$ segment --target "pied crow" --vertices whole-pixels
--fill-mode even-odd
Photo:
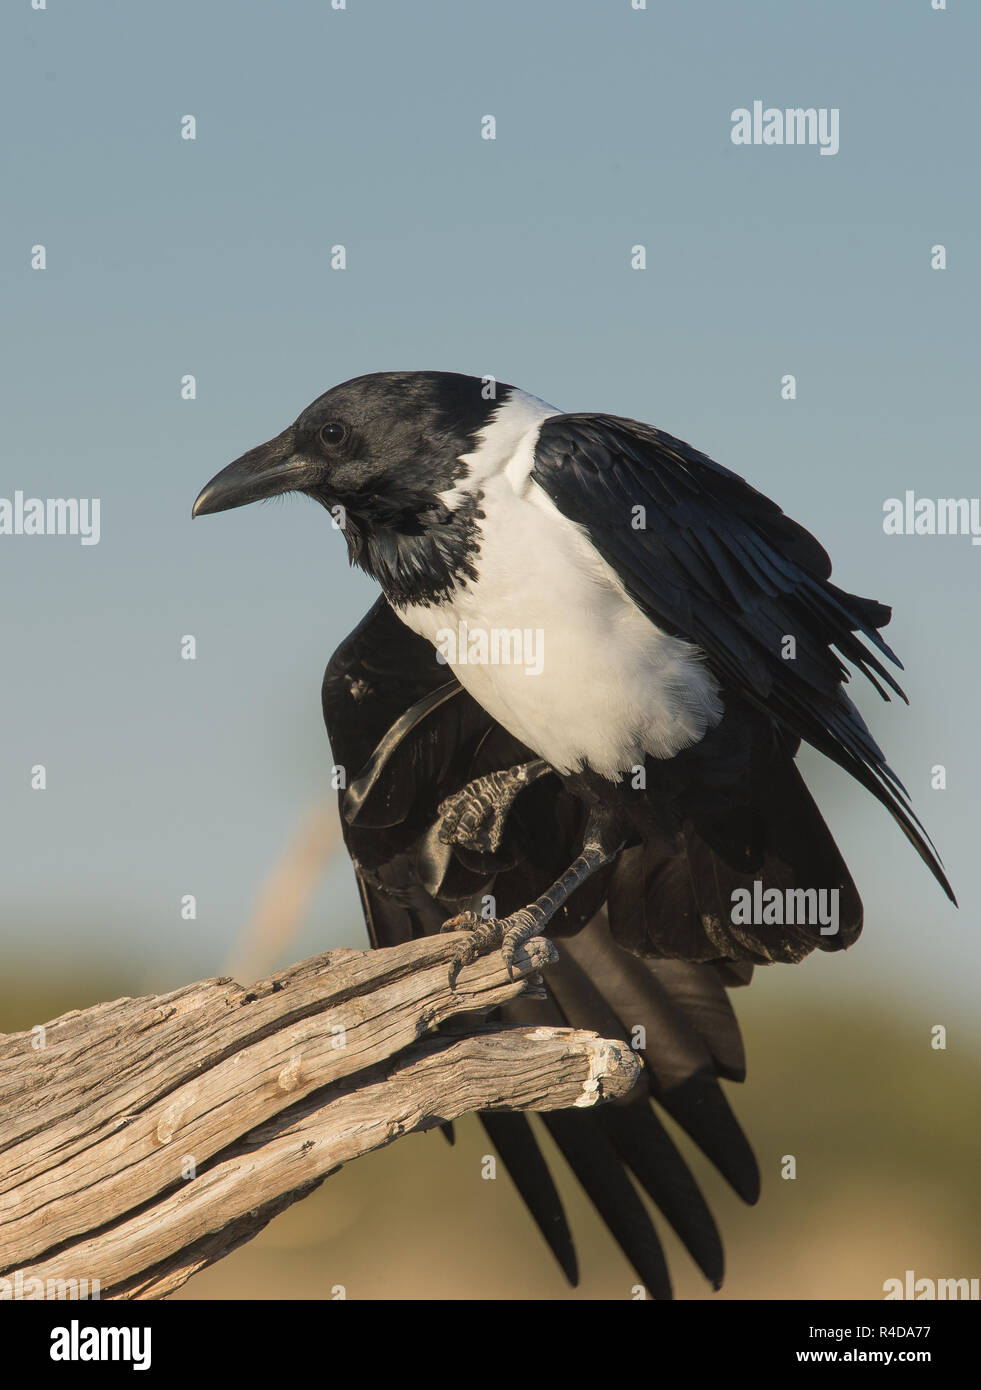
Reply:
[[[726,990],[747,982],[755,965],[848,947],[862,930],[862,904],[842,857],[795,765],[802,739],[844,768],[886,807],[953,902],[944,870],[901,785],[844,688],[850,662],[884,695],[904,695],[884,661],[900,664],[880,635],[891,609],[835,586],[827,553],[811,535],[740,477],[674,437],[630,418],[558,411],[528,393],[491,379],[422,370],[363,375],[325,392],[281,434],[222,469],[197,496],[195,516],[298,490],[329,509],[354,561],[380,584],[382,596],[328,663],[322,703],[336,763],[347,770],[340,811],[372,943],[380,947],[446,929],[470,928],[453,970],[482,950],[501,947],[506,959],[532,934],[564,938],[560,962],[547,970],[547,999],[522,998],[503,1011],[508,1019],[567,1024],[630,1040],[646,1062],[642,1079],[625,1103],[541,1118],[653,1297],[672,1292],[658,1237],[628,1174],[650,1194],[714,1286],[723,1278],[722,1242],[697,1185],[650,1103],[664,1107],[749,1203],[759,1192],[757,1164],[718,1083],[744,1077],[744,1053]],[[523,1114],[480,1117],[565,1274],[575,1283],[576,1255],[552,1177]]]

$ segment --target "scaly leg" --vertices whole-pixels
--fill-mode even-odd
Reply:
[[[471,933],[455,954],[450,966],[449,979],[452,986],[460,969],[480,955],[500,946],[509,978],[513,979],[512,963],[516,950],[532,937],[542,934],[552,918],[574,892],[598,870],[614,858],[620,849],[606,850],[598,840],[589,839],[572,865],[534,902],[503,919],[484,919],[469,910],[445,922],[441,932],[465,930]]]
[[[439,806],[439,840],[482,852],[495,852],[500,846],[508,816],[519,794],[529,785],[553,770],[544,760],[537,759],[511,768],[490,773],[476,779],[458,792],[446,798]]]

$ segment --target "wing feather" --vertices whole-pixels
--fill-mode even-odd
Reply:
[[[829,582],[830,560],[816,540],[744,480],[676,438],[639,422],[612,416],[566,414],[546,418],[538,436],[532,478],[567,518],[581,527],[636,602],[660,628],[697,644],[722,685],[777,720],[786,731],[811,743],[864,785],[890,812],[951,900],[955,901],[937,853],[911,807],[906,793],[843,687],[851,665],[863,673],[884,698],[906,696],[879,656],[900,665],[878,631],[891,617],[887,606],[847,593]]]

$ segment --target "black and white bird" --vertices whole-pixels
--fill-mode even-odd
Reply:
[[[296,490],[315,498],[338,520],[352,560],[378,581],[383,595],[329,662],[322,704],[336,762],[348,770],[341,815],[373,945],[384,946],[453,926],[471,928],[455,965],[498,945],[508,959],[531,934],[564,937],[560,963],[547,972],[548,998],[509,1005],[509,1019],[565,1023],[640,1042],[645,1074],[628,1103],[544,1116],[546,1126],[653,1296],[671,1296],[659,1239],[627,1172],[646,1189],[714,1285],[723,1277],[722,1244],[699,1189],[649,1101],[670,1113],[749,1203],[759,1194],[757,1165],[718,1083],[744,1077],[743,1049],[726,990],[749,980],[753,966],[848,947],[861,931],[862,905],[847,868],[794,763],[802,739],[844,768],[885,806],[952,901],[951,886],[902,786],[844,688],[850,662],[886,697],[903,694],[884,662],[900,663],[880,635],[891,609],[831,584],[829,557],[815,539],[740,477],[669,434],[629,418],[559,411],[521,390],[487,378],[423,371],[364,375],[325,392],[281,434],[225,467],[198,495],[195,517]],[[558,1196],[527,1119],[499,1113],[481,1119],[568,1278],[576,1279],[576,1257]],[[809,908],[819,901],[836,903],[833,930]],[[760,916],[760,902],[787,904]]]

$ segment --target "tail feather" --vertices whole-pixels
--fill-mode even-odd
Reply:
[[[481,1113],[480,1120],[527,1208],[570,1284],[574,1287],[578,1284],[578,1263],[571,1234],[560,1198],[527,1117],[519,1112],[503,1112]]]

